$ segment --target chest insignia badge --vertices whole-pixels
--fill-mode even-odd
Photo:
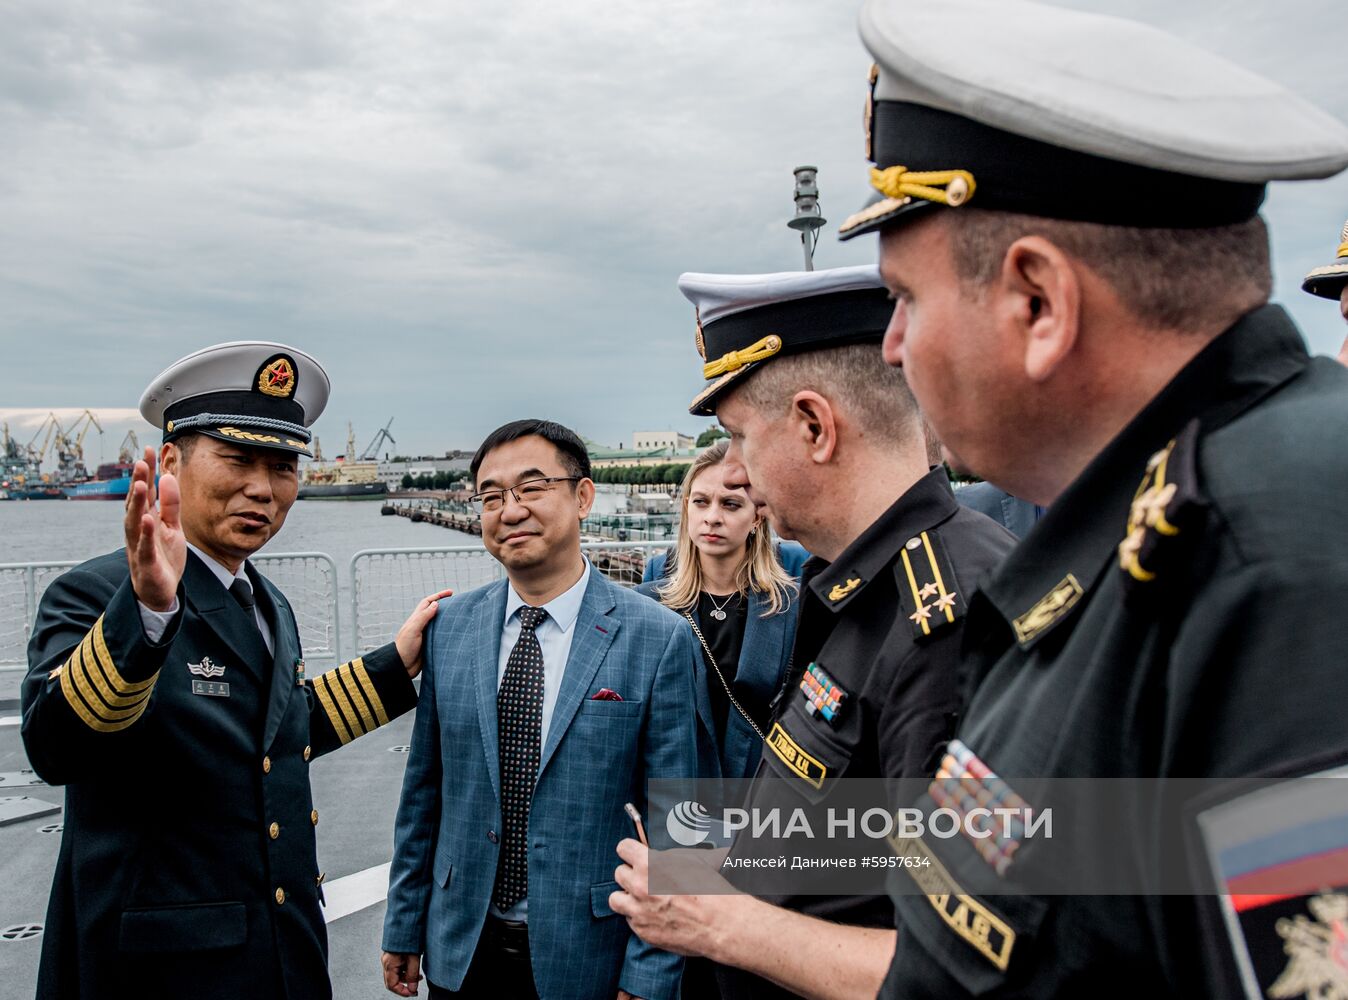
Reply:
[[[952,740],[928,789],[929,794],[939,807],[951,809],[962,818],[961,832],[979,855],[999,876],[1004,876],[1010,866],[1026,832],[1026,823],[1032,821],[1033,809],[960,740]],[[1000,822],[988,811],[1006,808],[1015,812]],[[972,814],[980,809],[981,820]]]
[[[799,687],[806,703],[806,710],[809,715],[817,715],[836,728],[840,715],[842,706],[848,695],[818,663],[811,663],[803,675]]]
[[[1288,965],[1280,977],[1268,988],[1267,995],[1272,998],[1291,998],[1304,996],[1327,997],[1348,996],[1348,896],[1340,894],[1327,894],[1310,899],[1308,906],[1315,920],[1302,915],[1277,920],[1276,931],[1283,940],[1284,950],[1288,956]]]
[[[295,681],[297,686],[303,686],[305,682],[305,661],[301,658],[296,658],[295,663]]]
[[[189,662],[187,666],[189,671],[192,675],[208,679],[222,677],[226,671],[226,666],[213,663],[209,656],[204,656],[200,662],[195,664]]]

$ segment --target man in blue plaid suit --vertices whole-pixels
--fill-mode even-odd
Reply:
[[[443,603],[426,640],[422,686],[396,827],[382,956],[386,988],[401,996],[413,996],[424,973],[432,997],[636,998],[674,1000],[683,960],[645,945],[611,909],[614,846],[632,831],[623,803],[644,807],[646,781],[696,775],[694,653],[691,632],[675,613],[608,581],[588,564],[580,549],[580,524],[595,498],[586,448],[576,434],[550,421],[524,420],[505,425],[483,442],[471,465],[486,546],[505,567],[508,579]]]

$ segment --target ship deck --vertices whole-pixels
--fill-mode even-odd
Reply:
[[[391,855],[394,818],[406,756],[398,750],[409,743],[413,716],[409,714],[311,765],[314,802],[322,818],[316,832],[320,869],[325,871],[331,979],[337,1000],[385,995],[379,970],[379,950],[387,879],[385,867]],[[33,930],[45,921],[48,894],[59,848],[61,813],[0,824],[0,1000],[33,997],[42,938]],[[22,745],[18,723],[21,671],[0,672],[0,799],[23,796],[60,808],[64,791],[44,785],[15,785],[15,781],[33,780]]]

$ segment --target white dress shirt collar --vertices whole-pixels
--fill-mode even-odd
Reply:
[[[576,621],[584,598],[590,574],[590,562],[583,556],[583,566],[580,578],[567,590],[541,607],[548,612],[548,620],[555,624],[562,633],[569,633]],[[512,585],[508,585],[504,622],[509,623],[517,610],[527,604],[518,594]]]
[[[252,584],[245,572],[246,562],[241,563],[237,573],[232,573],[223,565],[191,542],[187,542],[188,549],[197,556],[216,577],[227,591],[230,588],[235,579],[243,579],[252,590]]]

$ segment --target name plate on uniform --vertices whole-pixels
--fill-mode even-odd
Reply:
[[[228,682],[192,680],[192,694],[216,697],[230,697],[230,687]]]

